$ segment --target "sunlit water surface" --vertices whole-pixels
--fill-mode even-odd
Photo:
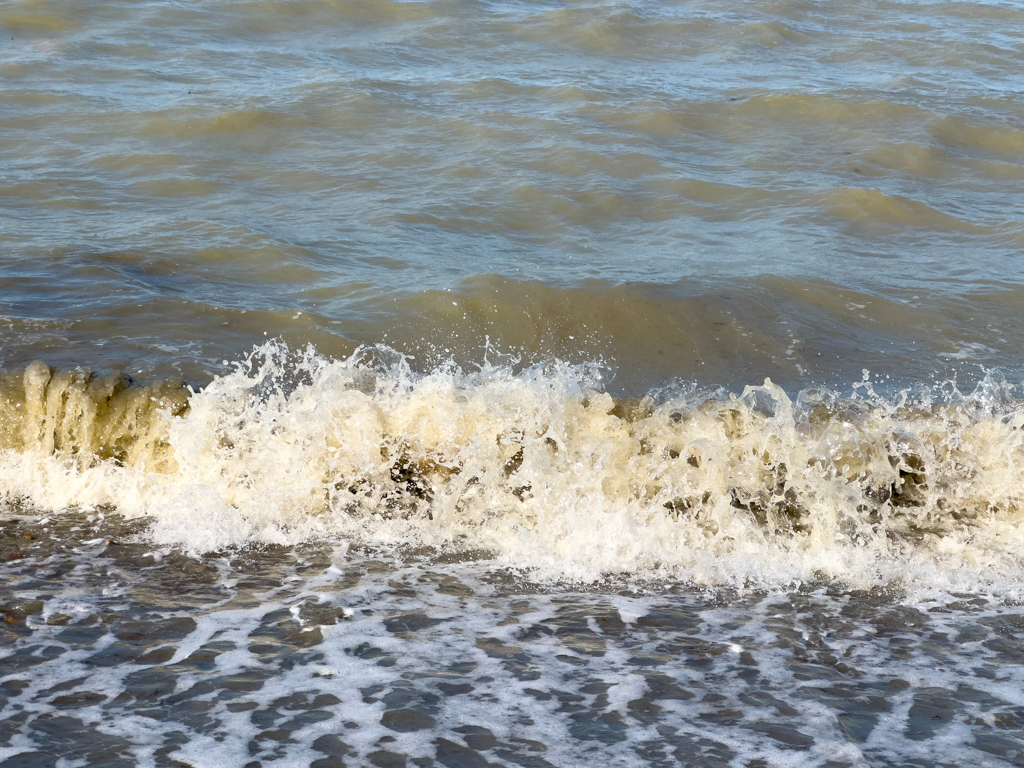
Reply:
[[[9,0],[0,8],[0,367],[0,761],[6,766],[446,766],[816,766],[1024,766],[1023,468],[1024,464],[1023,104],[1024,10],[1012,2],[463,2]]]

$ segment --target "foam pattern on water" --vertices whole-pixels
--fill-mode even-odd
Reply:
[[[777,592],[709,592],[669,585],[608,585],[593,591],[550,590],[476,563],[435,563],[326,548],[282,548],[198,558],[132,541],[123,524],[77,514],[51,520],[13,519],[2,524],[3,581],[0,632],[0,761],[10,768],[46,764],[124,766],[536,766],[817,766],[1017,766],[1024,751],[1024,616],[1019,608],[984,593],[952,594],[936,590],[910,601],[892,594],[813,587]]]
[[[152,540],[200,552],[249,543],[291,544],[325,537],[362,544],[473,552],[537,577],[588,581],[618,572],[715,584],[778,584],[824,577],[862,586],[900,581],[956,589],[988,585],[1013,592],[1022,584],[1019,468],[1024,460],[1024,411],[1008,384],[990,376],[968,397],[954,390],[877,396],[866,378],[845,398],[826,390],[804,390],[794,400],[769,381],[736,394],[702,392],[682,385],[633,400],[615,400],[601,389],[609,372],[597,364],[571,365],[555,361],[523,368],[507,361],[470,371],[451,366],[414,374],[404,357],[385,349],[364,350],[338,361],[270,342],[198,394],[168,382],[142,387],[113,386],[86,373],[54,374],[40,363],[5,379],[0,487],[7,501],[49,509],[114,506],[124,515],[149,517]]]

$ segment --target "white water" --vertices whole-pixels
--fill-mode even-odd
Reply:
[[[794,400],[769,381],[736,395],[702,393],[683,385],[633,401],[616,401],[601,391],[604,368],[553,363],[520,369],[507,361],[466,372],[454,366],[419,375],[389,350],[363,350],[345,360],[330,360],[309,349],[299,355],[272,341],[184,403],[171,384],[130,388],[111,395],[87,375],[46,377],[46,367],[33,366],[22,376],[38,390],[35,401],[8,381],[5,420],[8,447],[0,456],[0,484],[6,499],[48,510],[110,506],[127,516],[148,516],[152,540],[200,552],[253,543],[293,543],[322,537],[361,544],[476,551],[500,565],[530,570],[535,578],[590,581],[614,574],[715,584],[781,585],[822,578],[859,586],[895,583],[951,589],[991,588],[1014,594],[1024,583],[1019,472],[1024,463],[1024,411],[1007,383],[989,377],[968,397],[955,391],[877,396],[867,378],[846,395],[807,389]]]

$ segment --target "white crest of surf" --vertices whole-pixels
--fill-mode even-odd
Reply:
[[[1021,469],[1024,465],[1024,409],[1007,383],[990,376],[971,394],[878,396],[864,381],[845,399],[827,390],[805,390],[794,400],[768,380],[737,395],[682,386],[619,402],[601,389],[605,370],[598,364],[572,365],[558,361],[526,367],[503,362],[468,371],[453,366],[415,374],[404,357],[385,348],[364,349],[340,361],[270,342],[198,393],[163,384],[132,388],[81,372],[55,375],[40,363],[6,377],[1,413],[0,489],[6,502],[48,510],[110,506],[127,516],[148,516],[152,540],[198,552],[251,544],[292,544],[323,537],[369,545],[481,550],[502,566],[529,570],[534,578],[591,581],[613,574],[686,580],[697,584],[778,585],[821,578],[858,586],[887,585],[1015,592],[1024,585]]]

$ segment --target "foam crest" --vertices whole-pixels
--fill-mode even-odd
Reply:
[[[864,380],[846,398],[825,389],[807,389],[794,398],[768,380],[737,395],[680,386],[618,401],[602,390],[609,371],[598,365],[486,363],[471,372],[452,365],[419,375],[402,356],[385,348],[365,349],[338,361],[270,342],[199,393],[169,381],[141,388],[118,376],[95,377],[82,370],[55,374],[39,363],[2,379],[0,487],[7,501],[54,509],[112,505],[125,515],[151,517],[150,536],[159,542],[204,551],[250,543],[290,543],[327,536],[363,544],[479,551],[509,567],[531,569],[537,577],[593,580],[611,574],[688,579],[698,583],[782,583],[821,578],[857,584],[926,583],[952,589],[983,584],[1014,591],[1024,580],[1017,554],[1022,548],[1019,471],[1024,462],[1024,411],[1009,384],[991,375],[969,396],[947,389],[883,398]]]

